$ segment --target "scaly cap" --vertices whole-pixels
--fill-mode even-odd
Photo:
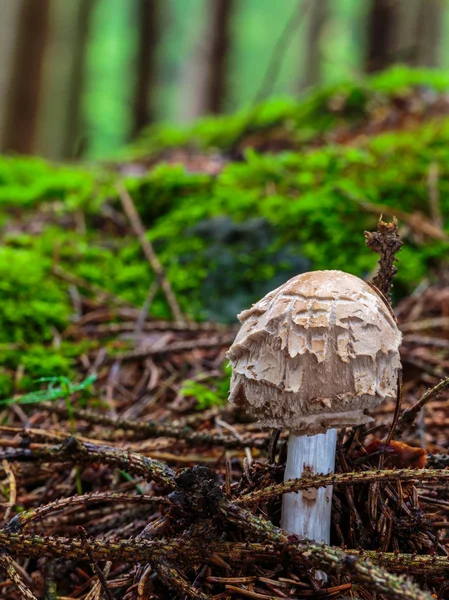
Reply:
[[[227,355],[233,368],[229,401],[242,405],[259,419],[262,426],[281,428],[286,427],[297,433],[313,435],[335,427],[359,425],[371,421],[368,411],[385,399],[396,397],[398,372],[401,366],[398,348],[401,342],[401,335],[394,318],[384,300],[369,284],[350,274],[330,270],[305,273],[291,279],[239,315],[242,326]]]

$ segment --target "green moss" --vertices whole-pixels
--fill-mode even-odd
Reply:
[[[211,195],[205,202],[202,190],[173,200],[173,208],[151,224],[150,237],[156,245],[174,286],[180,296],[188,298],[195,315],[220,318],[251,302],[267,288],[307,267],[316,269],[337,268],[364,276],[375,267],[376,257],[364,247],[363,230],[375,228],[379,212],[366,212],[352,199],[395,207],[404,211],[429,213],[427,178],[430,166],[434,161],[440,165],[439,191],[443,216],[449,215],[449,121],[437,124],[426,124],[414,132],[387,133],[368,140],[358,148],[329,146],[305,153],[291,152],[273,155],[248,152],[243,162],[229,164],[220,175],[211,179]],[[424,275],[432,272],[433,266],[446,260],[448,244],[432,239],[422,240],[412,232],[403,251],[396,290],[401,294],[416,285]]]
[[[13,375],[3,368],[0,368],[0,399],[8,397],[12,394],[13,390],[14,382]]]
[[[0,247],[0,342],[40,342],[50,340],[54,337],[55,332],[65,327],[71,311],[66,293],[49,277],[50,260],[28,249],[4,247]]]
[[[171,211],[183,198],[201,195],[206,202],[213,184],[210,176],[203,174],[187,173],[181,165],[171,165],[161,164],[154,167],[149,173],[142,177],[127,179],[127,189],[132,194],[135,203],[146,222],[151,222],[156,218]]]
[[[419,89],[425,89],[436,92],[446,92],[449,87],[449,76],[447,72],[428,69],[413,69],[403,66],[397,66],[382,73],[369,77],[346,81],[317,89],[299,101],[289,98],[276,98],[240,111],[236,114],[203,118],[186,130],[164,126],[152,126],[146,130],[128,151],[128,156],[148,156],[173,147],[194,145],[202,149],[219,148],[225,151],[232,150],[244,135],[256,132],[266,132],[280,128],[284,133],[284,138],[295,144],[306,143],[336,126],[354,124],[365,119],[374,108],[391,103],[392,99],[405,99]]]
[[[428,170],[433,161],[440,165],[439,190],[443,215],[449,211],[449,121],[438,124],[425,124],[413,132],[386,133],[370,139],[356,147],[327,146],[307,152],[286,152],[275,155],[247,151],[243,161],[228,164],[218,176],[190,173],[180,166],[160,165],[142,177],[129,177],[125,180],[183,309],[195,317],[231,320],[239,310],[298,272],[313,268],[336,268],[364,276],[374,268],[376,257],[363,247],[363,230],[375,228],[378,213],[364,212],[352,198],[395,207],[410,213],[417,211],[428,213]],[[65,286],[50,275],[51,259],[55,252],[62,268],[136,305],[141,305],[154,276],[135,237],[112,237],[97,229],[94,211],[87,234],[80,234],[54,225],[47,227],[39,237],[24,235],[7,237],[9,246],[0,252],[0,294],[6,299],[0,310],[0,339],[17,342],[51,341],[55,330],[66,329],[72,310]],[[430,239],[423,242],[411,234],[404,252],[396,290],[400,294],[413,287],[438,264],[445,260],[447,244]],[[159,294],[152,307],[154,317],[170,316],[163,296]],[[12,272],[10,264],[18,265]]]
[[[23,392],[35,390],[37,385],[35,381],[42,378],[61,377],[74,378],[76,374],[76,360],[83,353],[98,346],[95,342],[86,341],[81,343],[62,342],[58,347],[40,344],[21,344],[17,345],[9,344],[0,344],[0,362],[2,366],[0,370],[0,398],[10,397],[14,391]]]
[[[227,360],[222,366],[223,375],[220,377],[214,377],[214,378],[198,376],[197,380],[185,380],[182,385],[179,391],[179,395],[188,398],[196,398],[196,410],[205,410],[214,406],[222,406],[226,404],[228,397],[231,373],[231,367]]]
[[[19,386],[28,390],[40,376],[74,376],[75,358],[82,351],[76,344],[64,343],[56,349],[52,342],[70,326],[73,312],[68,283],[52,274],[52,264],[140,307],[155,277],[134,234],[124,235],[120,220],[108,218],[111,209],[122,210],[115,185],[120,177],[132,196],[152,242],[184,311],[198,319],[235,320],[235,314],[287,279],[303,270],[335,268],[364,276],[374,269],[377,257],[364,247],[363,230],[374,230],[379,214],[361,209],[360,202],[387,205],[411,214],[417,211],[430,215],[428,177],[430,165],[439,164],[438,189],[445,230],[449,234],[449,119],[420,124],[412,132],[398,131],[367,138],[350,147],[329,145],[309,150],[302,142],[338,124],[362,122],[372,107],[415,92],[418,85],[439,91],[448,89],[447,75],[397,69],[371,79],[319,90],[299,103],[292,100],[271,101],[258,108],[229,117],[203,120],[187,132],[160,130],[151,141],[154,150],[168,144],[198,143],[204,147],[231,148],[244,130],[264,132],[277,126],[303,149],[272,154],[248,150],[216,175],[193,173],[179,165],[160,164],[142,174],[129,168],[122,171],[136,175],[118,175],[115,168],[51,165],[37,158],[0,158],[0,223],[5,224],[0,259],[0,395],[7,396],[17,389],[16,371],[24,371]],[[449,244],[420,235],[408,228],[395,290],[399,297],[447,262]],[[150,310],[155,318],[171,317],[164,298],[160,292]],[[85,217],[86,232],[75,231],[74,213]],[[79,291],[90,298],[96,296],[82,285]],[[20,231],[20,217],[26,212],[26,225]],[[30,227],[36,214],[38,227]],[[52,203],[52,212],[42,203]],[[11,213],[17,220],[11,227]]]
[[[90,169],[55,165],[41,159],[32,157],[8,157],[2,156],[0,160],[0,208],[11,208],[20,209],[33,207],[45,201],[50,202],[60,201],[65,203],[66,207],[72,207],[83,206],[95,196],[98,190],[94,171]]]

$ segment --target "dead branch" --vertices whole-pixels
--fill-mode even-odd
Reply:
[[[310,541],[284,531],[262,517],[257,516],[229,501],[224,494],[214,483],[212,471],[205,467],[195,467],[191,469],[186,469],[176,477],[176,483],[181,492],[171,499],[193,512],[198,511],[204,512],[204,505],[209,513],[217,512],[225,519],[226,523],[236,526],[249,539],[263,540],[277,547],[280,553],[287,553],[293,561],[299,560],[308,569],[322,569],[333,575],[350,574],[353,580],[359,583],[371,586],[373,590],[394,599],[430,600],[430,594],[422,591],[414,584],[404,579],[399,578],[377,567],[369,561],[365,561],[348,555],[340,549]]]
[[[234,334],[212,339],[203,339],[181,342],[174,342],[162,348],[150,348],[147,350],[141,351],[139,350],[115,355],[108,358],[106,362],[125,361],[137,361],[152,356],[163,356],[169,354],[188,352],[197,349],[210,349],[224,347],[228,347],[234,340],[235,336]]]
[[[125,212],[139,241],[145,256],[153,271],[163,291],[169,306],[176,321],[182,324],[189,320],[183,314],[173,291],[171,285],[166,276],[164,270],[152,245],[147,236],[144,228],[131,196],[123,184],[120,181],[117,185],[117,190]]]
[[[275,497],[281,494],[293,492],[313,488],[325,487],[331,485],[348,485],[367,484],[375,482],[390,481],[404,481],[416,483],[423,481],[429,481],[440,482],[449,480],[449,470],[435,469],[408,469],[392,470],[378,470],[370,471],[338,473],[326,475],[316,475],[299,479],[293,479],[283,483],[269,486],[242,496],[236,499],[235,503],[242,506],[248,506],[269,498]]]
[[[177,590],[184,598],[185,596],[199,600],[211,600],[210,596],[205,594],[191,585],[187,579],[174,564],[164,559],[162,559],[155,564],[155,569],[160,579],[170,588]]]
[[[286,533],[269,522],[248,512],[228,502],[222,502],[221,507],[229,521],[242,528],[246,533],[261,536],[278,548],[279,553],[287,553],[294,560],[299,560],[310,569],[322,569],[332,575],[351,575],[352,580],[363,585],[369,586],[372,590],[395,600],[430,600],[431,595],[423,591],[410,581],[391,574],[377,566],[370,561],[348,554],[337,548],[301,539],[294,535]],[[449,568],[449,562],[446,558],[446,568]]]
[[[92,552],[90,548],[85,529],[78,525],[77,530],[80,535],[81,540],[88,556],[91,564],[92,569],[96,575],[101,585],[102,590],[109,600],[114,600],[111,592],[107,583],[106,579],[102,570],[98,564],[95,557]]]
[[[53,516],[57,513],[69,509],[72,511],[74,507],[85,508],[91,504],[102,502],[117,503],[162,504],[171,504],[167,497],[153,496],[142,494],[133,494],[107,491],[107,492],[86,493],[80,496],[73,496],[56,500],[43,506],[20,513],[13,517],[5,527],[5,530],[10,532],[19,533],[25,529],[30,523],[40,521],[49,516]]]
[[[231,503],[224,501],[220,503],[220,511],[232,523],[242,528],[250,535],[265,539],[265,543],[250,542],[222,543],[212,541],[205,552],[204,540],[182,538],[166,539],[152,541],[135,539],[103,541],[89,539],[89,547],[96,561],[117,560],[133,563],[146,561],[159,564],[161,560],[190,565],[198,561],[208,562],[212,555],[222,556],[227,561],[238,564],[250,557],[290,556],[291,560],[300,562],[308,569],[321,568],[334,575],[350,575],[356,583],[370,586],[373,590],[395,600],[431,600],[431,596],[406,579],[391,574],[375,565],[377,553],[371,553],[373,562],[358,554],[352,554],[333,547],[308,541],[286,533],[263,519],[255,516]],[[89,560],[86,549],[81,540],[75,538],[47,537],[8,533],[0,530],[0,543],[4,550],[22,556]],[[400,573],[402,563],[404,572],[426,568],[426,573],[440,574],[449,573],[449,562],[447,557],[406,555],[390,555],[386,553],[381,555],[382,560],[391,562]]]
[[[438,184],[439,182],[439,166],[437,162],[432,162],[429,167],[428,174],[429,205],[432,222],[441,229],[443,229],[444,224],[441,212],[440,203],[440,197]]]
[[[52,266],[51,272],[54,276],[75,286],[90,292],[96,296],[99,301],[108,302],[124,307],[132,308],[131,304],[125,300],[104,289],[99,286],[94,284],[83,278],[67,272],[58,265],[56,264]]]
[[[372,250],[380,255],[378,272],[372,282],[389,301],[394,278],[397,272],[397,267],[393,264],[397,261],[396,255],[400,250],[403,244],[399,236],[398,226],[396,217],[393,217],[393,222],[389,223],[383,222],[380,216],[378,223],[376,232],[365,232],[366,244]]]
[[[355,582],[370,586],[373,590],[393,599],[430,600],[430,595],[422,591],[415,585],[401,578],[394,576],[361,557],[351,556],[339,549],[316,543],[288,534],[268,521],[251,513],[229,501],[214,482],[212,472],[203,466],[183,470],[175,479],[177,491],[169,497],[182,510],[191,516],[218,515],[227,523],[241,530],[248,537],[249,543],[228,544],[224,554],[226,560],[235,559],[235,552],[274,552],[289,556],[291,560],[300,562],[307,569],[323,569],[334,575],[349,574]],[[89,549],[96,561],[107,560],[116,560],[133,562],[144,561],[159,563],[163,560],[170,562],[190,565],[198,560],[206,561],[208,556],[223,553],[224,547],[219,543],[208,539],[200,527],[201,537],[197,540],[192,536],[151,541],[141,539],[100,541],[93,539],[89,541]],[[56,558],[90,559],[82,540],[70,538],[31,536],[0,531],[0,544],[5,551],[31,557],[44,556]],[[260,543],[255,547],[252,540]]]
[[[134,439],[146,439],[164,437],[182,440],[188,445],[195,446],[221,446],[228,449],[249,447],[256,448],[266,448],[269,443],[269,438],[259,439],[244,438],[240,440],[234,437],[228,437],[220,435],[215,435],[205,432],[193,431],[190,427],[177,428],[159,424],[155,421],[136,421],[125,419],[115,419],[106,415],[90,410],[71,408],[71,414],[77,419],[86,421],[93,424],[111,427],[116,431],[123,430],[129,430],[135,433]],[[67,405],[58,405],[50,403],[41,404],[47,410],[66,418],[70,417]]]
[[[437,385],[430,389],[411,407],[405,410],[404,410],[397,423],[396,432],[400,434],[413,425],[415,419],[423,406],[424,406],[429,402],[439,397],[439,395],[449,387],[449,377],[439,382]]]
[[[15,586],[19,592],[23,600],[37,600],[36,596],[34,595],[28,587],[23,581],[18,572],[14,564],[12,557],[2,551],[0,555],[0,567]]]
[[[56,446],[42,447],[38,449],[26,449],[22,448],[7,450],[0,453],[0,459],[11,461],[22,461],[29,462],[38,460],[48,462],[63,462],[69,460],[78,464],[99,462],[120,469],[149,481],[153,480],[166,489],[174,489],[174,471],[165,464],[138,454],[125,451],[109,446],[98,445],[88,442],[81,442],[73,436],[69,436],[62,444]]]

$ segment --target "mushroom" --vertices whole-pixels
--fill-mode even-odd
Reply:
[[[373,286],[354,276],[340,271],[329,270],[304,273],[293,278],[238,315],[242,325],[227,355],[233,368],[229,400],[244,407],[259,419],[260,426],[290,429],[285,476],[284,481],[315,473],[334,473],[337,428],[364,424],[372,421],[368,411],[384,400],[396,398],[400,359],[398,350],[401,340],[401,334],[388,304]],[[281,525],[286,530],[316,541],[330,543],[330,529],[332,486],[288,494],[283,497]]]

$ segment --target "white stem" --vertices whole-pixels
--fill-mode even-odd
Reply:
[[[330,543],[330,530],[332,495],[332,485],[324,488],[306,490],[295,493],[284,494],[283,499],[281,526],[286,530],[318,542]],[[337,429],[331,429],[326,433],[313,436],[297,436],[292,433],[289,438],[287,460],[284,481],[291,479],[300,478],[303,474],[326,474],[334,472],[337,434]]]

